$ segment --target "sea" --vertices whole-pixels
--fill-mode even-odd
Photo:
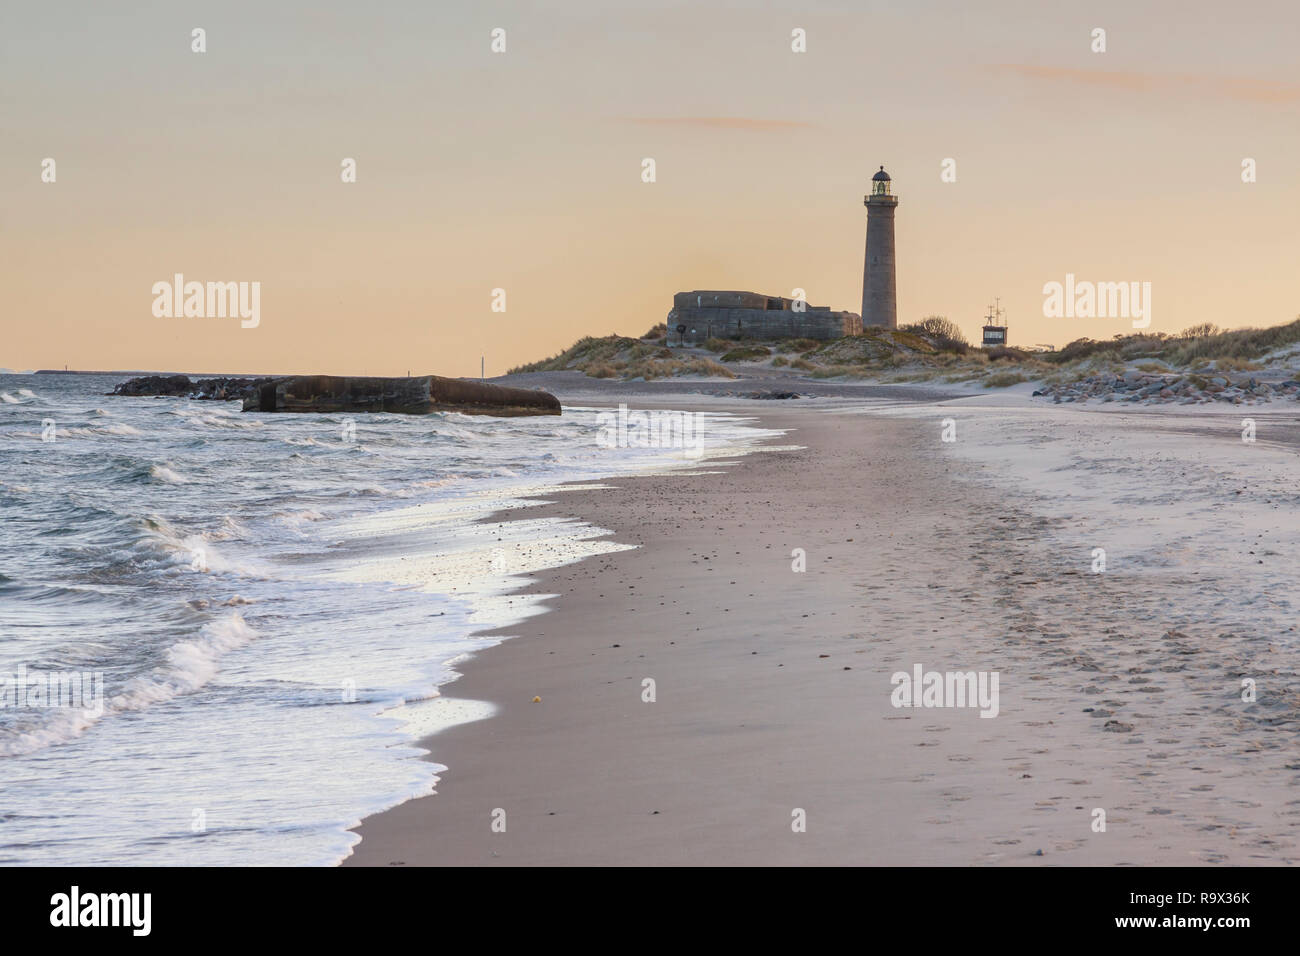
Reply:
[[[456,699],[451,684],[464,657],[504,639],[473,634],[543,613],[539,598],[518,595],[532,572],[625,547],[605,530],[579,521],[529,518],[526,508],[563,483],[591,484],[622,475],[713,470],[776,435],[742,416],[692,412],[700,449],[611,438],[609,411],[567,406],[562,416],[500,418],[458,414],[243,414],[237,402],[106,395],[125,375],[39,373],[0,376],[0,865],[332,865],[347,856],[358,838],[348,830],[363,817],[433,791],[438,777],[435,731],[466,720],[491,719],[491,704]]]

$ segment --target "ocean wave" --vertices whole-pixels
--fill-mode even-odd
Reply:
[[[187,602],[188,605],[196,610],[207,610],[213,606],[232,607],[250,605],[258,602],[254,599],[245,598],[238,594],[236,594],[224,601],[216,602],[210,599],[202,598],[194,599]]]
[[[75,739],[102,717],[83,708],[62,707],[43,711],[43,720],[18,722],[0,730],[0,756],[9,757],[22,756]]]
[[[253,429],[265,427],[263,422],[253,419],[245,419],[220,417],[213,415],[196,418],[197,423],[216,428],[239,429]]]
[[[167,414],[187,419],[189,423],[216,428],[263,428],[264,423],[255,419],[243,417],[241,413],[226,410],[218,407],[200,408],[180,406],[168,410]]]
[[[75,426],[58,428],[55,434],[55,439],[80,438],[93,438],[105,436],[142,436],[144,432],[132,426],[122,423],[110,423],[105,425],[91,426]],[[22,436],[40,438],[40,434],[30,433]]]
[[[127,680],[119,692],[91,707],[48,707],[42,710],[39,718],[15,723],[0,729],[0,756],[18,756],[31,753],[75,739],[107,716],[140,710],[198,690],[211,681],[218,672],[221,658],[230,651],[248,644],[258,636],[258,632],[247,624],[238,612],[231,612],[228,616],[203,626],[195,638],[176,642],[165,650],[160,664]]]
[[[453,438],[465,442],[475,443],[484,441],[486,436],[481,433],[444,419],[432,429],[432,433],[439,438]]]
[[[248,528],[230,518],[224,519],[220,527],[206,532],[191,533],[180,530],[162,518],[151,516],[137,521],[138,535],[130,553],[115,555],[117,561],[138,570],[163,570],[173,574],[188,570],[201,573],[231,573],[256,578],[271,577],[268,569],[252,561],[238,559],[213,546],[213,541],[228,540],[247,536]]]
[[[94,502],[85,501],[80,494],[70,493],[63,499],[50,496],[41,496],[37,499],[43,519],[34,535],[39,538],[74,539],[77,547],[119,547],[130,543],[136,536],[136,528],[133,519]],[[62,548],[69,545],[55,544]]]
[[[93,430],[103,434],[121,436],[142,436],[144,432],[132,426],[122,423],[112,423]]]
[[[273,518],[285,523],[296,524],[305,521],[313,522],[325,520],[325,516],[317,511],[308,509],[306,510],[283,512],[276,512],[272,514]]]
[[[203,537],[209,540],[227,540],[243,538],[249,534],[248,528],[231,516],[227,515],[222,518],[220,526],[216,529],[204,533]]]
[[[361,485],[333,493],[334,496],[349,497],[369,497],[373,496],[388,497],[401,497],[408,493],[398,490],[392,490],[376,483],[374,484]]]
[[[154,464],[150,466],[149,471],[150,477],[162,482],[169,484],[189,484],[189,479],[165,465]]]
[[[0,575],[0,594],[4,594],[7,600],[17,600],[36,605],[53,604],[61,607],[80,605],[97,605],[104,601],[104,594],[95,589],[70,586],[31,583]]]
[[[146,674],[128,680],[120,693],[111,698],[109,709],[115,712],[136,710],[192,692],[208,683],[217,672],[219,659],[229,651],[247,644],[258,636],[238,612],[232,612],[228,617],[203,626],[197,639],[178,641],[166,650],[164,663]]]

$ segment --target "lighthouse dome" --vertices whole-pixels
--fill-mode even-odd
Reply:
[[[872,180],[875,181],[890,181],[891,177],[886,173],[883,166],[881,166],[878,172],[873,175]]]

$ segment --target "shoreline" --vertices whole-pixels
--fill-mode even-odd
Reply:
[[[899,416],[744,406],[763,427],[789,429],[780,443],[800,450],[756,451],[713,475],[621,477],[605,489],[564,491],[528,515],[580,518],[637,547],[539,573],[524,593],[552,594],[548,612],[502,632],[512,638],[466,660],[446,695],[492,703],[493,718],[450,728],[420,743],[445,767],[434,793],[365,819],[347,865],[1011,864],[1015,865],[1288,862],[1297,858],[1294,834],[1275,841],[1263,828],[1289,829],[1265,803],[1288,795],[1284,776],[1245,773],[1249,760],[1225,737],[1209,759],[1181,730],[1218,733],[1233,719],[1209,708],[1192,721],[1181,698],[1152,695],[1152,677],[1132,675],[1132,651],[1102,626],[1107,609],[1139,582],[1082,578],[1052,555],[1047,544],[1060,519],[1034,514],[988,482],[953,480],[971,469],[940,445],[928,422]],[[997,671],[1001,676],[1001,711],[992,721],[969,709],[896,709],[890,705],[891,673],[927,669]],[[1112,837],[1091,829],[1096,808],[1107,810]],[[792,549],[804,548],[807,571],[792,572]],[[655,702],[642,701],[644,679],[655,680]],[[1143,639],[1159,643],[1165,631],[1154,621]],[[806,814],[806,833],[792,830],[792,814]],[[506,832],[492,830],[495,812],[505,810]],[[1110,707],[1117,728],[1093,718]]]
[[[697,817],[716,827],[740,781],[725,772],[694,797],[673,791],[720,766],[728,739],[743,740],[745,759],[735,770],[740,780],[763,778],[766,757],[756,746],[778,728],[753,716],[776,701],[794,704],[835,693],[813,726],[775,734],[777,747],[794,740],[813,759],[790,780],[822,775],[856,747],[845,724],[896,718],[888,703],[888,673],[881,694],[863,690],[862,643],[871,640],[847,610],[865,605],[849,555],[871,532],[855,520],[856,532],[841,533],[834,502],[800,501],[822,515],[788,514],[788,527],[768,529],[769,514],[751,526],[740,520],[746,542],[730,549],[716,545],[715,529],[694,526],[700,514],[738,515],[724,500],[739,494],[732,484],[763,485],[768,472],[813,467],[826,450],[800,438],[812,429],[832,440],[862,431],[862,418],[817,408],[760,410],[740,406],[766,428],[789,430],[773,444],[806,446],[795,452],[757,450],[715,474],[700,477],[719,506],[660,513],[659,503],[673,501],[684,479],[671,473],[610,479],[604,489],[562,491],[553,503],[487,517],[493,521],[523,516],[572,518],[610,530],[613,541],[637,547],[537,573],[521,593],[558,595],[542,602],[547,612],[518,625],[477,635],[509,638],[459,664],[460,678],[442,688],[449,698],[487,701],[495,711],[489,720],[447,728],[419,742],[432,761],[448,767],[432,793],[367,818],[357,830],[362,838],[342,865],[627,864],[868,862],[856,854],[842,855],[843,818],[830,841],[813,828],[794,843],[785,842],[796,807],[815,815],[821,801],[839,818],[852,816],[853,807],[827,778],[816,785],[821,800],[789,798],[755,822],[751,805],[742,813],[778,842],[754,855],[734,822],[735,839],[662,845],[665,824]],[[767,560],[762,588],[742,586],[741,568],[760,550]],[[856,443],[839,440],[838,471],[856,472]],[[888,431],[918,431],[912,423],[870,419],[882,444]],[[790,632],[759,637],[755,622],[776,617]],[[869,768],[852,766],[850,793],[871,785]],[[656,702],[644,703],[638,666],[656,681]],[[640,616],[631,629],[619,619],[643,612],[674,615],[653,623]],[[792,572],[793,548],[804,548],[808,571]],[[492,832],[492,812],[506,809],[506,833]],[[963,721],[969,746],[986,721]],[[758,601],[770,607],[752,618],[738,604]],[[918,506],[932,487],[928,483],[908,489]],[[818,618],[843,617],[831,633],[822,633]],[[690,690],[674,704],[666,692],[679,682]],[[717,690],[733,679],[741,690],[720,700]],[[583,713],[593,707],[601,714],[594,726],[583,726]],[[670,740],[665,753],[653,744],[658,733]],[[796,685],[796,697],[784,697],[789,681]],[[617,765],[618,774],[600,773],[605,764]],[[715,626],[721,633],[694,645]],[[713,398],[704,407],[725,410]]]

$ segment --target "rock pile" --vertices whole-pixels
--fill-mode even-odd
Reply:
[[[184,396],[192,399],[224,401],[229,400],[240,400],[254,396],[261,384],[280,380],[273,377],[246,378],[230,377],[220,377],[192,380],[185,375],[155,376],[133,378],[119,384],[108,394],[122,396]]]
[[[1087,402],[1094,399],[1104,402],[1122,401],[1149,404],[1174,403],[1184,405],[1218,402],[1233,404],[1252,404],[1279,398],[1293,398],[1300,394],[1300,381],[1262,382],[1253,377],[1235,382],[1221,374],[1173,374],[1146,373],[1134,370],[1118,376],[1109,373],[1094,375],[1076,382],[1046,386],[1033,392],[1034,396],[1049,397],[1056,403]]]
[[[712,394],[730,397],[759,400],[787,400],[803,398],[802,394],[797,392],[776,390],[770,391],[720,391]]]

